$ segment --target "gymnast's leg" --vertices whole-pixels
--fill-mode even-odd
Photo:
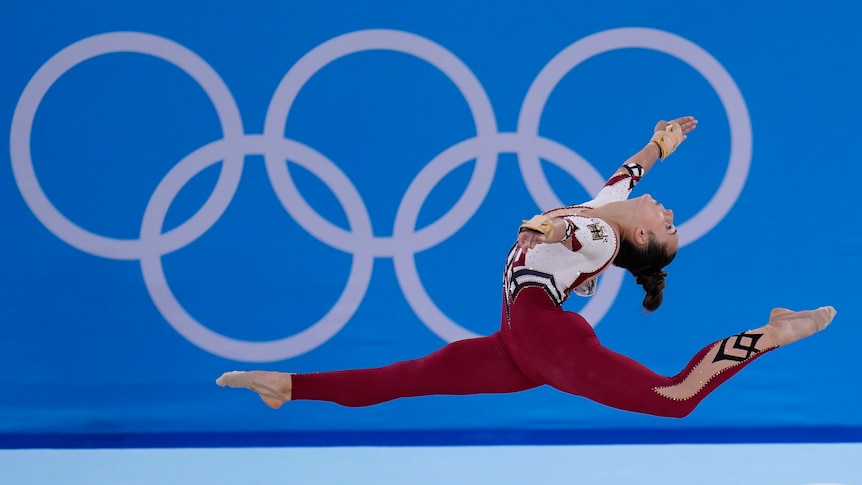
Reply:
[[[711,392],[755,359],[766,352],[808,336],[826,327],[835,315],[833,307],[824,307],[813,311],[793,312],[782,309],[773,310],[767,325],[714,342],[697,353],[678,375],[671,377],[660,376],[634,360],[614,352],[601,345],[588,323],[575,313],[551,310],[531,305],[517,309],[513,309],[512,332],[503,334],[512,356],[533,380],[547,384],[568,393],[579,395],[609,406],[629,411],[669,417],[685,417]]]
[[[351,407],[367,406],[399,398],[426,395],[456,395],[490,393],[508,393],[530,389],[538,385],[523,375],[505,350],[499,332],[490,336],[456,341],[423,358],[391,364],[387,367],[302,374],[264,371],[240,372],[236,371],[223,374],[216,382],[222,386],[251,389],[256,392],[267,405],[277,409],[288,400],[309,400],[328,401]]]

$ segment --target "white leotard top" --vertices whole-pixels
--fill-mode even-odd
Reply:
[[[599,207],[610,202],[626,200],[643,174],[643,168],[636,164],[629,164],[621,168],[605,185],[594,199],[586,203],[547,211],[545,215],[563,218],[568,226],[567,235],[573,249],[568,248],[563,242],[540,244],[525,254],[516,244],[508,253],[503,284],[507,307],[515,300],[519,291],[528,286],[540,286],[557,305],[561,305],[573,291],[580,296],[590,296],[595,292],[595,278],[611,264],[619,248],[618,236],[606,222],[601,219],[580,214],[580,209]]]

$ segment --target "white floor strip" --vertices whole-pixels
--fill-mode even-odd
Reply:
[[[744,485],[862,485],[862,444],[783,444],[775,445],[528,446],[474,447],[394,447],[187,449],[36,450],[0,450],[0,483],[7,485],[92,485],[365,484],[384,485],[529,484]]]

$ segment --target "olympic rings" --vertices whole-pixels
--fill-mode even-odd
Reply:
[[[622,28],[603,31],[570,44],[544,67],[530,87],[522,105],[516,133],[499,133],[492,105],[480,82],[460,59],[440,45],[418,35],[394,30],[364,30],[338,36],[309,51],[288,71],[276,89],[267,111],[262,135],[246,135],[237,104],[221,77],[199,56],[175,42],[147,33],[119,32],[100,34],[78,41],[55,54],[35,74],[24,89],[14,112],[10,134],[11,167],[19,190],[32,213],[55,236],[79,250],[104,258],[139,261],[148,293],[166,320],[179,334],[198,347],[219,356],[245,362],[269,362],[298,356],[319,347],[342,329],[357,311],[369,286],[375,258],[391,256],[404,297],[421,321],[445,342],[476,336],[446,316],[427,295],[415,264],[415,254],[442,243],[462,228],[476,214],[491,186],[500,153],[515,153],[528,191],[539,207],[547,209],[564,205],[555,195],[540,166],[540,158],[560,166],[594,196],[606,180],[585,160],[569,148],[538,135],[539,120],[552,90],[569,71],[590,57],[616,49],[643,48],[664,52],[689,64],[707,80],[719,96],[730,121],[731,151],[727,170],[718,191],[701,211],[681,225],[681,246],[692,242],[710,231],[730,210],[742,190],[751,161],[752,137],[748,109],[733,79],[709,53],[687,40],[666,32],[643,28]],[[39,104],[55,82],[76,65],[94,57],[121,52],[144,54],[170,62],[194,79],[212,100],[224,137],[197,149],[178,162],[159,183],[146,206],[138,239],[116,239],[88,232],[64,216],[42,190],[35,173],[30,147],[32,126]],[[453,145],[432,159],[414,178],[398,207],[391,237],[374,237],[369,213],[356,187],[337,165],[312,148],[283,136],[293,102],[307,81],[326,65],[350,54],[370,50],[390,50],[410,55],[429,63],[447,76],[464,96],[476,126],[476,136]],[[282,206],[301,227],[316,239],[353,256],[350,274],[341,297],[319,321],[295,335],[264,342],[241,341],[214,332],[187,313],[168,287],[161,257],[193,243],[219,220],[236,193],[247,155],[263,155],[269,179]],[[306,168],[331,188],[348,219],[349,232],[330,222],[311,207],[297,189],[284,163],[287,159]],[[454,169],[475,158],[475,169],[464,193],[442,217],[418,231],[416,227],[419,212],[433,188]],[[198,173],[221,161],[220,176],[210,196],[194,215],[175,228],[163,233],[166,212],[183,187]],[[622,285],[622,271],[614,267],[602,276],[602,285],[580,312],[595,325],[607,313]]]

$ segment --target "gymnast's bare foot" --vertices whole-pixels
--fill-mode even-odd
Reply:
[[[225,373],[216,380],[217,384],[223,387],[244,388],[255,391],[268,406],[274,409],[278,409],[287,401],[291,400],[292,380],[290,373],[266,371],[233,371]]]
[[[770,319],[766,326],[772,335],[777,345],[786,345],[811,335],[826,328],[831,322],[837,312],[832,306],[827,306],[812,310],[808,310],[796,312],[782,308],[773,309],[770,314]]]

